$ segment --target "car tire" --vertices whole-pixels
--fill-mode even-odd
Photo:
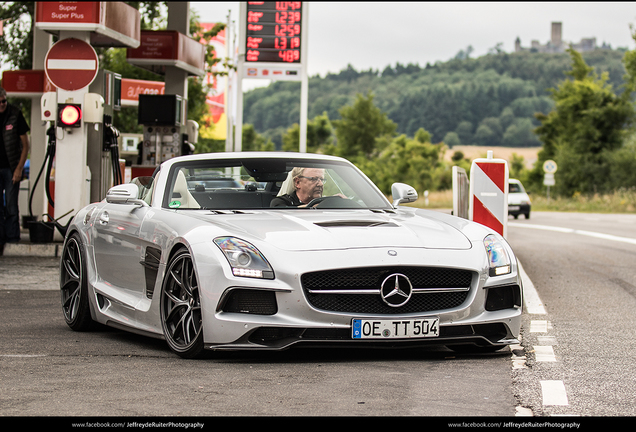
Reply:
[[[93,330],[95,323],[91,316],[88,294],[87,273],[86,268],[84,248],[79,234],[73,233],[65,242],[60,263],[60,285],[62,309],[65,321],[70,328],[76,331],[84,331]]]
[[[199,290],[196,274],[191,254],[186,248],[181,248],[173,257],[168,264],[161,291],[160,306],[161,321],[164,335],[170,349],[182,358],[198,358],[203,356],[204,349],[203,344],[203,328]]]

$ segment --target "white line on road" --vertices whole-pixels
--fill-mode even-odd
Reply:
[[[548,322],[545,320],[532,320],[530,324],[530,333],[547,333],[548,329]]]
[[[508,227],[509,226],[524,228],[536,229],[567,233],[577,234],[592,237],[613,241],[621,242],[636,245],[636,239],[632,238],[616,236],[612,235],[594,232],[567,228],[542,225],[529,224],[517,223],[508,223]]]
[[[535,357],[536,361],[541,362],[556,362],[556,359],[553,347],[548,345],[549,346],[534,346],[533,348],[535,352]]]
[[[25,354],[0,354],[0,357],[17,358],[29,358],[40,357],[44,357],[47,355],[43,354],[35,354],[31,355]]]
[[[563,381],[559,380],[546,380],[540,382],[542,390],[543,405],[567,405],[569,404],[565,388]]]
[[[548,314],[532,282],[524,270],[520,262],[518,265],[519,270],[523,283],[523,294],[524,300],[526,307],[527,312],[531,314],[543,315]]]

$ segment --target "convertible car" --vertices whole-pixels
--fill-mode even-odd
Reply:
[[[356,166],[341,158],[310,154],[245,152],[205,154],[177,157],[161,164],[151,177],[142,177],[110,189],[102,202],[90,204],[77,213],[68,228],[62,253],[60,279],[62,311],[67,324],[75,331],[87,331],[96,323],[164,339],[171,350],[183,358],[199,357],[211,350],[280,350],[305,344],[332,346],[397,347],[444,345],[454,350],[495,351],[517,342],[521,322],[522,289],[516,258],[506,240],[485,226],[437,211],[429,211],[399,205],[417,200],[417,193],[408,185],[397,183],[392,186],[392,203]],[[304,190],[311,190],[312,199],[304,199]]]

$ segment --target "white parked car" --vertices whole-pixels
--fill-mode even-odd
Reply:
[[[516,219],[522,214],[528,219],[530,218],[531,205],[531,201],[522,184],[518,179],[509,179],[508,208],[508,214],[511,215]]]
[[[302,344],[398,347],[432,344],[461,349],[494,351],[518,342],[522,309],[522,288],[515,255],[506,241],[491,228],[443,213],[398,205],[418,198],[414,189],[404,184],[394,183],[392,204],[361,171],[345,159],[312,154],[243,152],[202,154],[179,157],[164,162],[152,176],[111,188],[103,202],[90,204],[76,214],[68,229],[62,254],[60,281],[63,316],[70,327],[78,331],[87,331],[96,322],[162,339],[181,358],[199,357],[206,350],[283,349]],[[320,196],[305,205],[300,192],[308,188]]]

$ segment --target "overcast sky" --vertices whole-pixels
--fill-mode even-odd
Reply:
[[[630,24],[636,25],[636,3],[632,2],[517,2],[496,2],[490,3],[468,2],[309,2],[308,71],[310,76],[339,72],[350,64],[359,71],[371,68],[381,71],[388,65],[415,63],[421,66],[451,59],[460,51],[471,45],[474,50],[471,57],[480,57],[501,42],[504,52],[514,52],[514,40],[519,36],[523,47],[529,47],[533,39],[545,45],[551,38],[551,21],[562,21],[562,37],[564,41],[577,43],[583,38],[597,37],[597,45],[610,44],[612,48],[625,47],[633,50],[636,46],[631,36]],[[196,10],[202,22],[225,22],[229,11],[232,20],[238,23],[239,2],[216,2],[191,2],[191,9]]]

